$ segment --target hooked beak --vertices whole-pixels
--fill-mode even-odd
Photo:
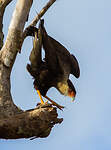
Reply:
[[[72,97],[72,102],[76,101],[75,100],[75,97]]]
[[[69,89],[68,94],[68,96],[71,97],[72,101],[75,101],[75,97],[76,95],[74,91],[70,91]]]

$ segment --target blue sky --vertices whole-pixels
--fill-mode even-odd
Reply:
[[[58,0],[48,11],[44,16],[45,22],[45,26],[49,34],[54,38],[59,41],[72,53],[76,56],[78,60],[80,65],[81,75],[79,79],[74,78],[76,77],[70,76],[76,88],[77,94],[75,103],[71,102],[70,98],[62,96],[57,90],[53,88],[48,91],[48,96],[56,101],[60,104],[66,106],[66,109],[62,112],[58,110],[59,116],[64,118],[63,123],[54,127],[49,137],[44,139],[36,139],[32,141],[23,139],[19,140],[1,140],[0,145],[1,149],[5,150],[9,149],[13,150],[26,149],[28,150],[33,149],[51,149],[55,150],[59,149],[82,150],[111,150],[111,116],[110,118],[111,111],[111,91],[110,93],[111,85],[111,71],[110,69],[111,63],[111,0],[95,0],[91,1],[87,0],[69,0]],[[31,77],[26,70],[26,65],[29,61],[29,56],[32,46],[32,38],[27,38],[24,43],[21,54],[18,54],[13,70],[11,78],[12,86],[12,94],[15,104],[25,110],[27,109],[34,108],[36,104],[39,100],[38,96],[33,88],[33,82]],[[7,9],[5,15],[4,26],[5,38],[7,33],[10,20],[14,6],[16,1],[13,1]],[[47,0],[35,0],[30,14],[29,21],[36,15],[36,10],[38,13]]]

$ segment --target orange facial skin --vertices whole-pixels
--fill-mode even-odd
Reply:
[[[75,92],[70,89],[68,91],[68,96],[71,97],[71,98],[76,96]]]

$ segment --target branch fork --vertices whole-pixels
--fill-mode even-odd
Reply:
[[[32,25],[35,26],[39,20],[45,13],[48,9],[56,0],[50,0],[46,5],[34,19],[30,25],[24,30],[24,27],[27,20],[27,17],[29,14],[31,6],[32,6],[33,0],[17,0],[16,8],[15,8],[9,28],[8,34],[5,42],[3,46],[3,31],[2,33],[3,17],[6,6],[13,0],[0,0],[0,35],[2,35],[0,39],[0,50],[1,48],[0,55],[0,138],[7,139],[29,138],[34,137],[34,138],[41,137],[46,137],[49,135],[52,128],[55,124],[60,123],[61,123],[63,119],[59,119],[58,117],[57,110],[56,108],[48,105],[47,107],[41,107],[30,110],[24,111],[18,108],[13,102],[13,100],[11,94],[10,74],[18,52],[22,51],[21,50],[22,45],[26,37],[26,34],[27,28]]]

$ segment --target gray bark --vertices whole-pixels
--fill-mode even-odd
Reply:
[[[32,110],[24,111],[18,108],[14,103],[11,94],[10,74],[18,52],[20,52],[22,44],[24,40],[23,35],[24,26],[27,20],[27,17],[29,14],[31,6],[32,6],[33,0],[18,0],[13,15],[9,28],[8,34],[5,42],[3,45],[3,37],[4,37],[2,29],[3,29],[3,17],[5,10],[6,6],[13,0],[0,0],[0,50],[1,48],[0,55],[0,138],[7,139],[29,138],[32,137],[45,137],[49,135],[52,128],[55,124],[63,122],[62,121],[62,119],[58,119],[57,116],[57,112],[56,108],[55,108],[50,105],[42,107],[43,106],[34,109]],[[54,0],[50,0],[52,5],[55,0]],[[41,15],[42,17],[43,13],[43,11]],[[44,12],[45,13],[46,9]]]

